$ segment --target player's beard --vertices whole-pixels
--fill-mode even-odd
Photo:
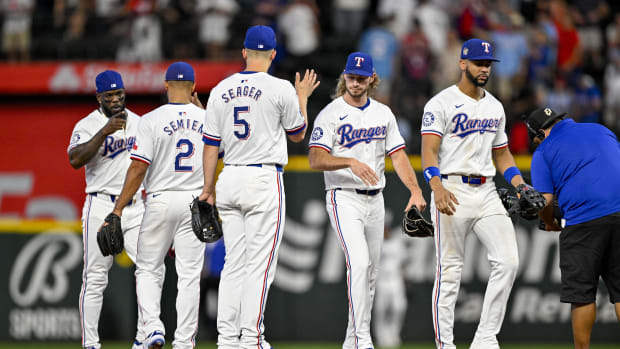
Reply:
[[[487,79],[482,81],[479,80],[480,77],[484,75],[482,74],[480,74],[476,77],[475,78],[471,72],[470,72],[468,68],[467,67],[465,71],[467,79],[471,81],[475,86],[480,87],[482,87],[486,85],[489,79],[489,77],[487,74]]]
[[[364,89],[360,92],[356,94],[352,92],[349,88],[345,86],[346,92],[348,94],[352,97],[355,98],[359,98],[363,96],[367,93],[370,87],[369,85],[366,89]]]
[[[102,111],[108,118],[117,113],[125,109],[125,104],[123,103],[120,104],[120,109],[116,110],[118,111],[113,111],[109,106],[104,103],[102,103],[101,106]]]

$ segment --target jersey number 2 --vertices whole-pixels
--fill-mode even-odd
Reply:
[[[243,126],[243,131],[241,132],[234,130],[234,135],[241,140],[245,140],[249,137],[251,129],[247,121],[239,117],[239,113],[249,113],[249,106],[243,106],[241,107],[234,107],[234,126]]]
[[[191,158],[194,154],[194,146],[192,142],[188,139],[180,139],[176,145],[178,149],[182,151],[176,155],[175,160],[175,172],[192,172],[194,167],[190,165],[188,166],[182,166],[181,163],[182,160]],[[183,145],[187,145],[187,150],[183,152]]]

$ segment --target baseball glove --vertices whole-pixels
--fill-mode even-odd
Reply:
[[[407,211],[406,211],[402,222],[403,232],[407,235],[413,237],[429,237],[434,236],[434,229],[432,223],[428,222],[421,214],[417,207],[414,206]]]
[[[100,250],[104,256],[114,255],[122,252],[124,245],[124,239],[121,224],[121,219],[117,214],[110,213],[103,221],[108,224],[103,224],[97,233],[97,242]]]
[[[543,209],[546,205],[546,201],[542,194],[541,194],[532,187],[526,184],[521,184],[517,187],[517,191],[520,195],[520,199],[519,202],[520,206],[520,210],[519,212],[522,217],[530,220],[538,218],[538,212]]]
[[[498,194],[501,201],[508,213],[510,217],[520,213],[520,205],[519,198],[511,193],[508,189],[504,188],[499,188],[501,189],[497,189]]]
[[[223,233],[221,222],[216,206],[210,204],[205,201],[200,201],[197,196],[190,205],[190,209],[192,217],[192,228],[194,233],[200,241],[210,243],[219,240]]]

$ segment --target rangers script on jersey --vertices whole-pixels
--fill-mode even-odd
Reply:
[[[144,186],[147,194],[165,190],[184,191],[199,189],[203,186],[202,157],[203,149],[202,142],[204,110],[192,104],[174,104],[170,103],[162,106],[144,115],[139,122],[136,140],[130,159],[141,161],[150,165],[144,180]]]
[[[344,101],[343,97],[339,97],[326,106],[316,118],[309,146],[321,148],[329,152],[334,156],[355,158],[371,167],[381,179],[376,186],[369,187],[348,168],[332,171],[324,171],[326,191],[337,188],[372,189],[384,188],[386,180],[384,175],[385,165],[385,156],[390,155],[399,150],[405,148],[405,142],[399,132],[395,117],[387,106],[369,97],[366,106],[360,108],[352,106]]]
[[[127,112],[127,117],[126,130],[118,130],[112,134],[108,135],[95,156],[85,165],[86,193],[93,193],[97,192],[114,195],[119,195],[121,191],[126,173],[130,163],[129,156],[132,148],[135,142],[138,125],[141,118],[136,114],[125,108]],[[109,119],[98,108],[81,120],[75,125],[67,151],[68,152],[77,146],[91,140],[94,135],[102,129]],[[123,157],[127,161],[116,161]]]
[[[492,150],[507,147],[508,141],[505,131],[506,118],[502,104],[486,90],[483,98],[478,101],[461,92],[455,84],[440,92],[428,101],[424,109],[421,131],[422,135],[435,135],[442,138],[441,144],[438,155],[439,168],[442,174],[480,175],[490,177],[497,173],[492,160]]]
[[[245,71],[233,75],[219,83],[211,92],[206,108],[206,119],[204,142],[209,145],[219,146],[224,152],[223,163],[234,165],[265,164],[278,164],[283,166],[288,163],[288,159],[285,133],[291,135],[303,131],[306,126],[303,116],[300,111],[298,98],[295,90],[291,83],[285,80],[273,77],[263,72],[251,72]]]

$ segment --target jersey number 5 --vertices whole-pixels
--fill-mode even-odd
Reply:
[[[241,132],[234,130],[234,135],[241,140],[247,140],[250,134],[251,129],[250,126],[246,120],[240,118],[239,114],[244,113],[248,113],[250,109],[249,106],[244,106],[240,107],[234,107],[234,126],[243,126],[243,131]]]
[[[192,142],[188,139],[180,139],[176,145],[178,149],[182,151],[176,155],[175,160],[175,172],[192,172],[194,167],[190,165],[188,166],[182,166],[181,163],[182,160],[191,158],[194,154],[194,146]],[[187,147],[187,151],[183,151],[184,145],[188,146]]]

